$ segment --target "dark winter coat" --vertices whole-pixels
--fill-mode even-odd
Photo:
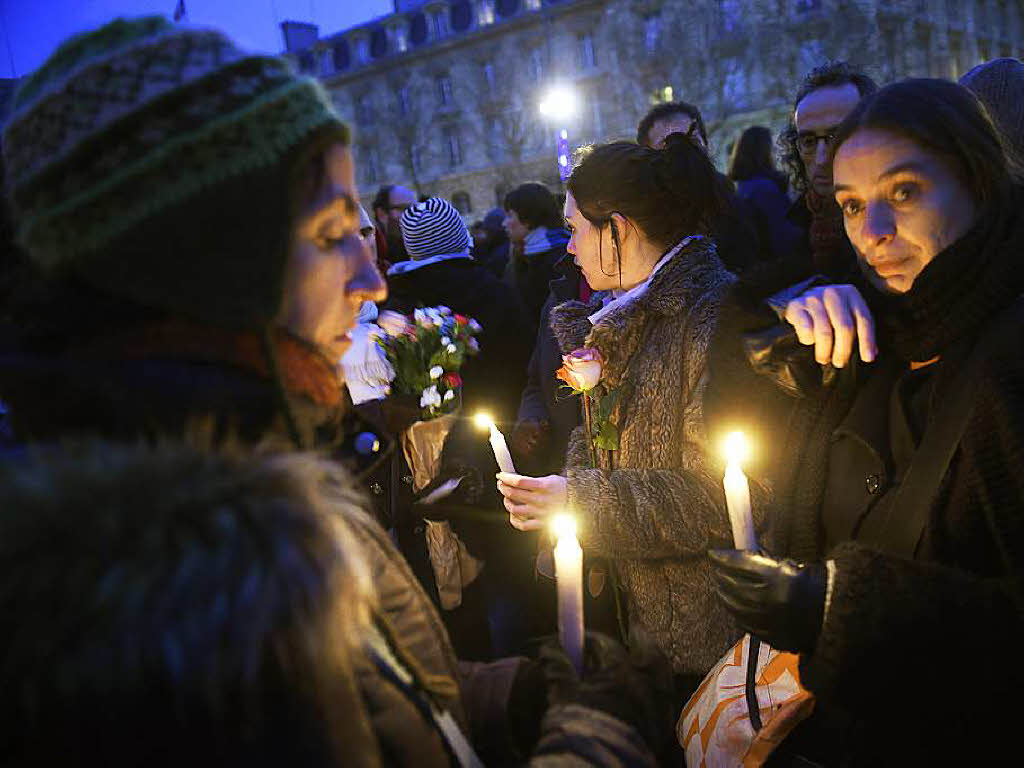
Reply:
[[[563,466],[570,435],[573,429],[580,424],[580,410],[577,398],[567,396],[565,387],[554,375],[561,365],[561,352],[549,322],[552,309],[560,304],[578,297],[581,274],[569,256],[564,256],[555,268],[562,276],[550,282],[550,294],[541,312],[540,323],[533,352],[530,359],[527,375],[527,384],[522,393],[518,416],[519,421],[547,422],[546,444],[540,448],[539,464],[546,468],[541,474],[560,471]]]
[[[760,260],[765,261],[782,257],[790,253],[806,232],[786,219],[791,204],[786,192],[786,186],[777,179],[766,175],[760,175],[737,182],[737,197],[746,204],[757,233],[760,246]]]
[[[532,253],[524,253],[522,244],[512,249],[508,266],[506,270],[506,281],[515,287],[524,308],[527,322],[532,332],[536,331],[542,309],[548,297],[550,282],[560,276],[555,265],[566,255],[566,247],[569,237],[567,232],[561,228],[548,228],[545,233],[551,247]]]
[[[719,257],[726,268],[735,274],[739,274],[758,261],[762,248],[752,211],[745,201],[734,192],[732,183],[725,175],[717,174],[720,183],[725,195],[725,209],[711,223],[711,234],[715,242]]]
[[[719,473],[710,463],[701,410],[707,347],[712,335],[721,297],[731,280],[709,240],[702,238],[690,242],[655,274],[644,294],[592,325],[588,317],[600,307],[599,297],[590,303],[568,302],[553,309],[550,322],[564,354],[585,346],[599,349],[605,361],[601,383],[621,393],[614,419],[620,433],[619,450],[603,456],[600,468],[592,468],[582,427],[576,429],[570,442],[567,467],[569,505],[578,516],[581,545],[590,555],[604,557],[612,563],[628,606],[629,619],[646,629],[672,661],[676,672],[699,680],[739,636],[735,623],[714,596],[706,553],[709,548],[726,545],[732,540]]]
[[[981,743],[988,754],[1013,749],[1009,702],[1018,695],[1024,676],[1018,663],[999,664],[1000,650],[1014,648],[1023,628],[1021,586],[1024,575],[1024,352],[1021,331],[1013,333],[971,375],[978,377],[966,429],[945,477],[935,479],[940,491],[928,518],[915,559],[891,554],[885,520],[900,513],[891,502],[926,430],[939,415],[950,385],[983,331],[1023,293],[1024,222],[1020,217],[1020,190],[1012,206],[986,214],[970,233],[935,257],[904,297],[881,297],[862,285],[877,321],[881,355],[871,366],[856,363],[841,372],[832,386],[802,387],[800,397],[786,396],[769,379],[743,373],[742,322],[717,337],[706,411],[719,423],[757,423],[761,434],[780,448],[755,470],[774,486],[775,553],[804,560],[829,559],[836,565],[829,610],[814,652],[801,657],[801,680],[819,699],[820,716],[843,724],[838,750],[865,764],[938,764],[973,755]],[[748,303],[746,331],[760,328],[768,317]],[[936,358],[940,361],[912,374],[908,361]]]
[[[487,411],[498,422],[513,423],[526,376],[533,338],[512,291],[471,258],[442,261],[388,277],[388,308],[407,313],[418,307],[446,305],[454,312],[476,319],[484,329],[479,336],[480,354],[468,359],[462,369],[464,410],[471,414],[479,410]]]
[[[161,439],[209,440],[233,435],[244,443],[291,450],[289,430],[278,406],[280,391],[252,357],[225,364],[223,340],[231,341],[230,350],[239,348],[237,337],[220,339],[220,330],[182,326],[170,333],[128,332],[122,338],[62,357],[34,357],[13,353],[0,356],[0,397],[9,405],[16,434],[26,443],[53,441],[72,435],[96,435],[118,440]],[[378,602],[377,616],[389,629],[396,657],[412,671],[437,708],[448,711],[479,747],[502,750],[506,736],[499,726],[520,659],[482,666],[457,662],[441,619],[384,530],[360,509],[338,508],[369,566]],[[357,671],[369,718],[383,759],[388,765],[449,766],[453,761],[436,729],[413,696],[368,657],[357,661]],[[566,707],[548,712],[536,760],[536,765],[651,765],[654,761],[634,730],[609,716],[582,707]],[[347,454],[341,388],[329,361],[278,346],[278,358],[287,363],[288,398],[299,434],[313,441],[309,444],[344,461]]]

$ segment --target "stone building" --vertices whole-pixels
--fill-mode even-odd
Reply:
[[[557,187],[556,132],[564,127],[572,145],[635,135],[636,122],[658,100],[681,99],[698,104],[705,115],[712,151],[722,167],[729,147],[743,128],[759,122],[777,130],[785,124],[793,93],[804,72],[829,58],[843,58],[866,68],[882,82],[904,76],[956,77],[980,61],[1024,52],[1024,0],[559,0],[395,0],[395,13],[322,38],[314,25],[284,22],[286,52],[323,81],[344,117],[355,127],[358,181],[368,201],[381,183],[400,183],[451,199],[467,218],[476,218],[501,201],[506,190],[523,180],[538,179]],[[546,122],[537,108],[546,91],[556,85],[570,86],[577,95],[578,110],[565,125]]]

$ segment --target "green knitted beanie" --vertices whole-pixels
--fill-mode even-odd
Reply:
[[[349,133],[315,79],[297,76],[282,58],[245,54],[217,31],[174,26],[161,17],[116,21],[67,41],[20,87],[2,139],[8,191],[14,209],[18,240],[34,261],[51,275],[70,273],[106,293],[202,321],[237,327],[266,326],[280,308],[283,272],[291,240],[297,178],[314,154],[332,142],[349,143]]]

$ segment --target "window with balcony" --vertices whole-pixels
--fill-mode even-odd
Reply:
[[[449,162],[449,166],[453,168],[461,164],[462,158],[460,138],[456,129],[452,128],[444,128],[445,145],[447,146]]]
[[[325,48],[320,51],[320,70],[321,76],[326,76],[334,73],[334,56],[331,48]]]
[[[529,62],[530,70],[533,80],[538,82],[543,79],[544,71],[544,61],[543,52],[540,47],[534,47],[529,54]]]
[[[364,64],[368,62],[370,57],[369,42],[366,37],[359,37],[356,41],[356,59],[359,64]]]
[[[720,0],[720,10],[722,23],[722,27],[725,32],[736,32],[740,27],[743,15],[743,10],[741,6],[741,0]]]
[[[405,26],[397,26],[392,29],[393,43],[393,47],[396,52],[402,53],[408,50],[409,44],[408,32]]]
[[[440,106],[447,107],[451,105],[452,101],[452,88],[450,76],[442,75],[436,79],[438,98]]]
[[[371,184],[381,177],[378,151],[374,146],[361,153],[363,160],[365,183]]]
[[[434,39],[441,39],[449,34],[448,20],[443,10],[435,10],[430,13],[430,28],[431,34]]]
[[[514,15],[519,9],[520,0],[497,0],[496,6],[497,14],[502,18],[508,18]]]
[[[579,58],[579,70],[586,71],[593,69],[596,64],[595,54],[594,49],[593,36],[589,34],[585,34],[578,37],[577,41]]]
[[[369,92],[357,98],[356,105],[356,121],[361,125],[369,125],[373,123],[375,117],[372,99],[372,96]]]
[[[644,19],[644,46],[647,53],[652,53],[657,49],[661,32],[661,19],[659,14],[651,14]]]
[[[496,87],[496,81],[495,70],[493,62],[488,61],[483,64],[482,70],[485,83],[488,89],[493,92]]]
[[[483,27],[494,24],[495,20],[495,5],[494,0],[477,0],[476,9],[476,20],[478,26]]]

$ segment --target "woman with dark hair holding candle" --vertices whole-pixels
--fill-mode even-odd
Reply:
[[[706,348],[714,327],[719,299],[731,279],[706,232],[722,201],[715,171],[703,150],[688,135],[670,134],[662,151],[622,141],[595,147],[578,163],[568,181],[565,216],[572,233],[568,249],[596,294],[589,303],[570,301],[552,309],[551,325],[564,356],[582,348],[593,351],[575,356],[578,390],[594,385],[618,395],[599,444],[589,445],[585,428],[574,430],[563,474],[534,478],[501,473],[499,485],[513,525],[525,531],[540,528],[556,512],[567,507],[577,516],[580,543],[589,557],[603,558],[630,622],[646,629],[670,657],[685,686],[692,688],[738,636],[737,628],[714,599],[705,551],[710,543],[732,541],[718,472],[708,465],[700,406]],[[587,580],[592,593],[601,586],[600,569]],[[617,447],[609,450],[608,436],[617,432]]]
[[[849,285],[803,285],[777,304],[802,345],[813,346],[816,363],[837,370],[828,387],[803,376],[798,399],[780,397],[766,377],[710,382],[709,411],[729,419],[719,387],[745,387],[735,402],[756,400],[773,422],[756,425],[780,447],[770,469],[776,493],[771,514],[776,527],[773,556],[732,550],[712,553],[718,591],[740,624],[777,648],[801,653],[801,681],[819,699],[814,717],[795,733],[790,748],[825,764],[964,764],[1011,749],[1012,702],[1024,678],[1011,652],[1024,627],[1020,587],[1024,573],[1024,359],[1021,354],[1024,307],[1022,191],[1017,173],[983,107],[967,89],[943,80],[909,80],[887,86],[861,103],[837,130],[834,158],[835,193],[861,271]]]

